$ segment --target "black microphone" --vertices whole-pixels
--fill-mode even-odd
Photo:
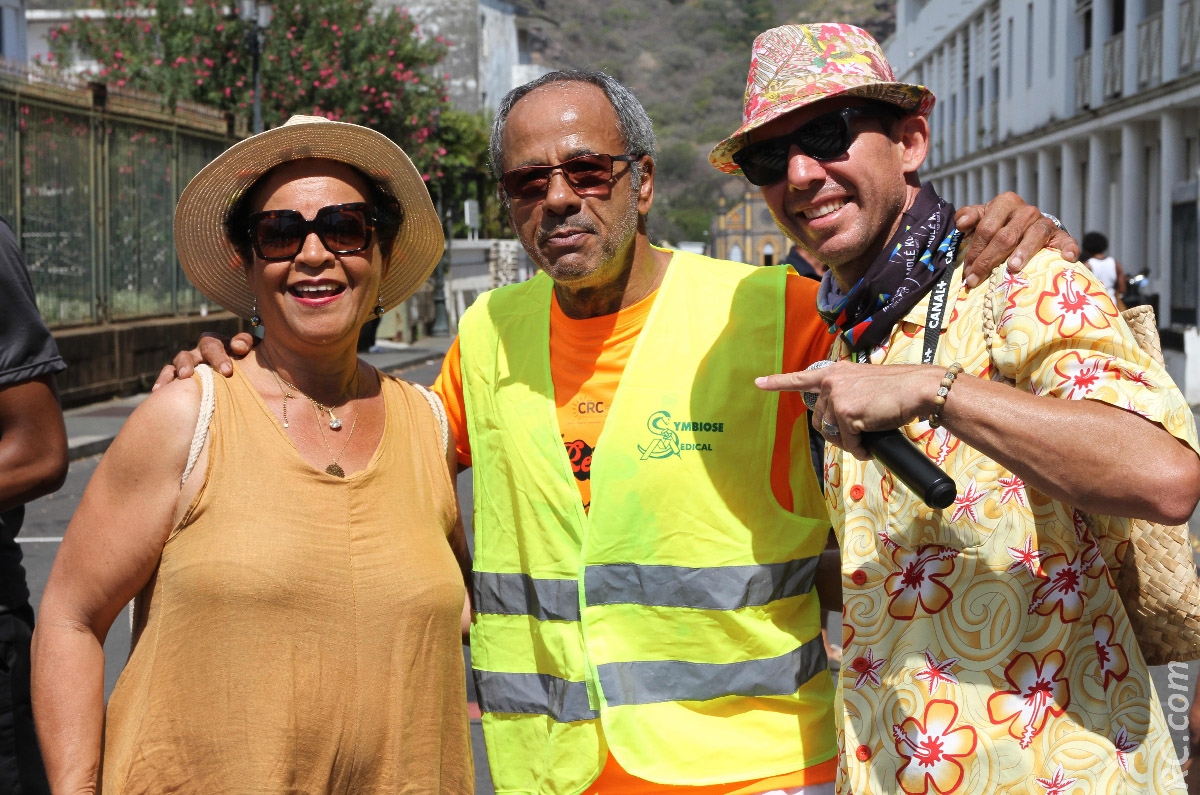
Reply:
[[[924,502],[931,507],[940,510],[952,505],[957,495],[956,483],[923,453],[898,429],[881,431],[865,431],[860,434],[863,444],[875,459],[912,491],[921,496]],[[803,392],[803,400],[809,409],[814,408],[818,398],[818,392]],[[808,370],[821,369],[835,363],[829,360],[822,360],[811,365]]]

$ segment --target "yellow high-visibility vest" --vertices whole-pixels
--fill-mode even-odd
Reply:
[[[832,718],[834,687],[823,650],[814,575],[829,527],[801,428],[793,442],[797,513],[781,508],[769,483],[779,395],[756,389],[753,377],[780,371],[784,328],[785,268],[757,268],[676,252],[623,375],[592,459],[590,516],[585,513],[557,423],[548,349],[552,281],[545,276],[483,294],[461,320],[459,341],[474,478],[474,619],[471,649],[488,755],[497,792],[575,795],[597,778],[609,749],[627,771],[652,782],[703,785],[783,774],[828,760],[837,753]]]

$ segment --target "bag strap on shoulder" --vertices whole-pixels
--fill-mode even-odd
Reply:
[[[207,364],[196,365],[195,374],[201,386],[201,403],[189,451],[188,459],[181,480],[181,486],[186,482],[196,463],[206,441],[213,414],[215,401],[214,396],[214,387],[212,370]]]
[[[439,396],[428,388],[418,384],[412,384],[425,398],[429,405],[439,425],[442,441],[442,448],[444,453],[449,453],[449,435],[448,420],[444,406]]]

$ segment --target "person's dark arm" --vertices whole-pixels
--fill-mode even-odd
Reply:
[[[66,475],[68,463],[66,430],[51,376],[47,375],[5,387],[0,387],[0,511],[4,511],[55,491],[61,487]]]
[[[1046,247],[1058,249],[1066,261],[1078,261],[1080,245],[1065,231],[1059,229],[1036,207],[1027,203],[1015,193],[1005,191],[984,205],[968,205],[957,210],[955,217],[955,227],[970,237],[963,259],[968,287],[972,287],[984,280],[1000,265],[1006,261],[1009,271],[1020,271],[1034,254]]]

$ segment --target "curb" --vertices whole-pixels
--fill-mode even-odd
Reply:
[[[104,453],[115,439],[115,435],[91,435],[69,438],[68,443],[68,460],[72,462]]]

